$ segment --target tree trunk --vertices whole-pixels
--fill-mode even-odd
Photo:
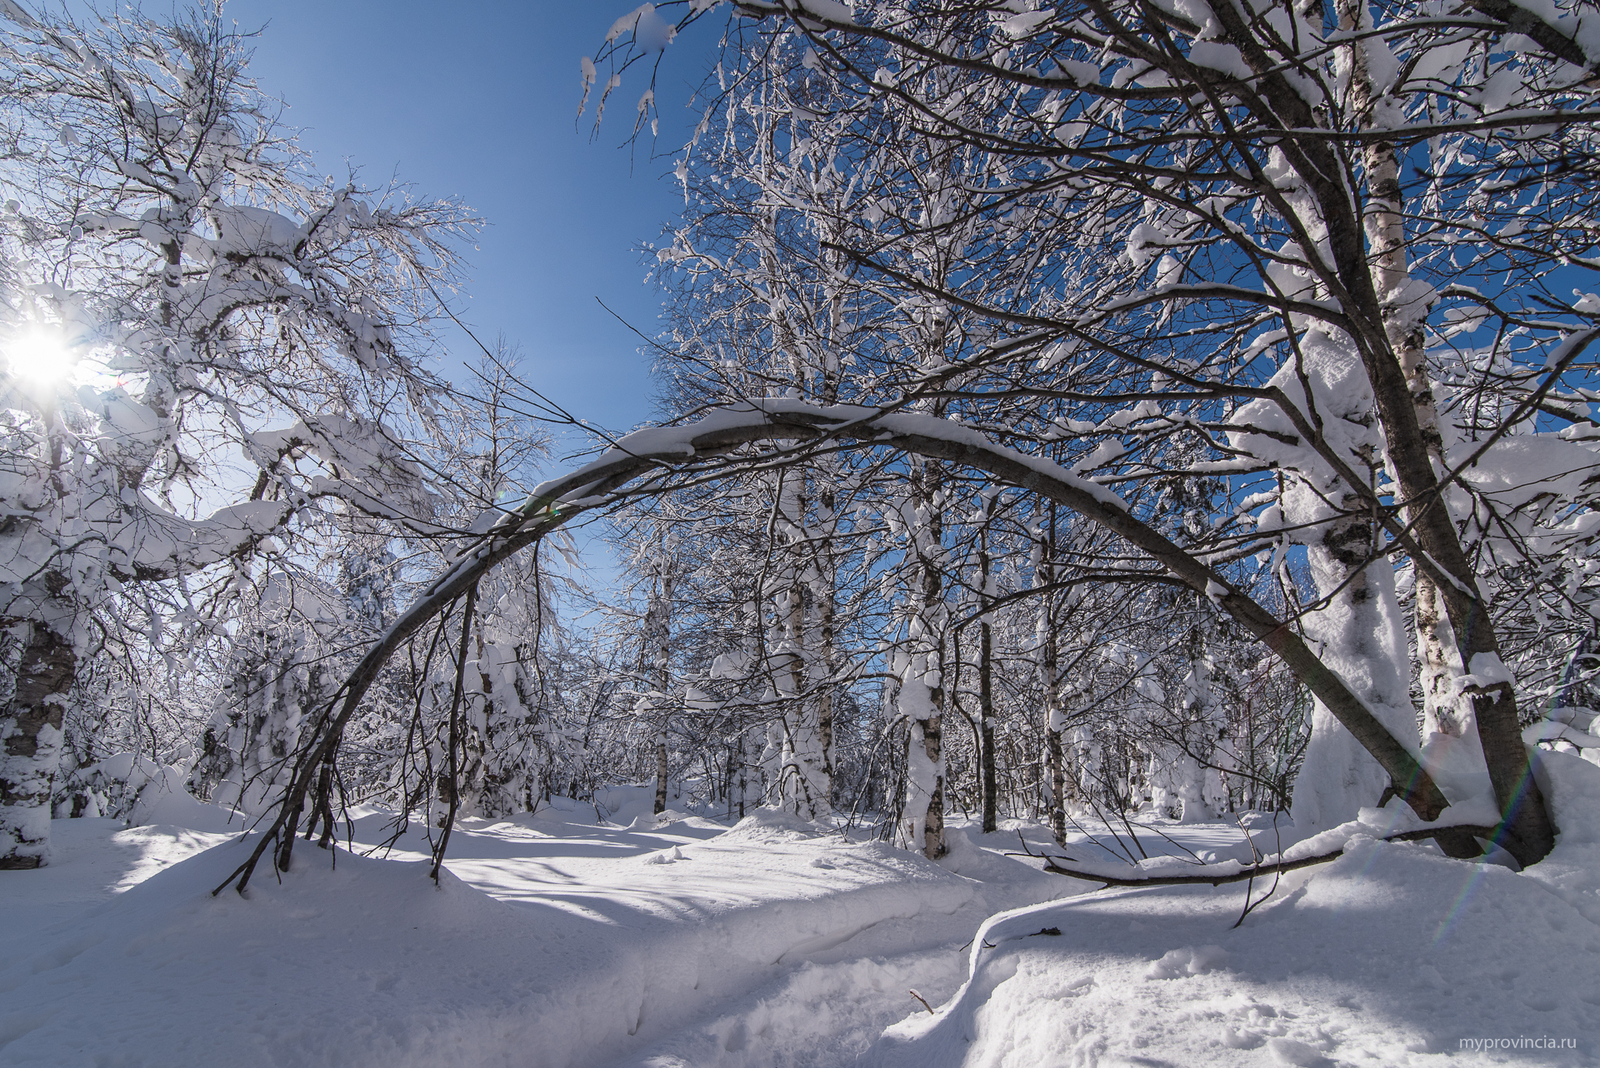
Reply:
[[[1048,821],[1053,837],[1058,844],[1065,844],[1066,769],[1062,737],[1065,727],[1065,717],[1061,699],[1054,593],[1046,592],[1041,603],[1040,625],[1042,644],[1040,668],[1044,702],[1048,786],[1049,790]],[[1036,581],[1046,586],[1055,581],[1056,523],[1055,509],[1052,504],[1040,547],[1042,559]]]
[[[671,618],[674,583],[670,562],[666,558],[663,545],[663,554],[658,563],[659,571],[652,599],[647,611],[646,657],[654,671],[650,675],[657,693],[663,701],[672,687],[671,656]],[[653,710],[657,727],[655,741],[655,774],[656,780],[653,813],[658,815],[666,809],[668,766],[666,708],[658,707]]]
[[[942,518],[936,504],[937,480],[931,465],[920,464],[913,468],[911,494],[928,516],[925,530],[912,529],[912,549],[918,557],[920,588],[917,592],[915,619],[921,629],[912,633],[912,645],[900,691],[900,706],[911,722],[905,815],[911,826],[913,843],[920,827],[923,851],[929,859],[936,859],[947,852],[943,834],[944,766],[942,755],[942,715],[945,699],[943,676],[945,625],[942,574],[938,557],[942,546]]]
[[[928,812],[922,826],[922,854],[929,860],[937,860],[948,851],[944,841],[944,716],[935,713],[922,721],[922,749],[934,770],[933,791],[928,798]],[[934,708],[941,708],[944,703],[942,691],[934,691]]]
[[[992,834],[997,828],[997,793],[993,689],[992,628],[986,615],[980,623],[979,677],[980,695],[980,767],[982,795],[982,831]],[[988,567],[988,557],[986,551],[982,557],[986,578]]]
[[[833,493],[828,489],[819,494],[818,524],[823,529],[814,550],[813,566],[817,576],[814,593],[818,638],[812,682],[816,690],[816,726],[819,749],[819,761],[816,771],[821,802],[831,813],[834,767],[834,693],[833,682],[836,663],[836,602],[834,592],[837,578],[833,560],[831,535],[835,526]]]
[[[65,698],[75,676],[77,657],[71,640],[43,622],[26,623],[27,636],[18,667],[14,693],[0,717],[0,734],[5,746],[0,758],[0,869],[32,869],[49,862],[51,793],[60,753]]]
[[[1391,566],[1386,560],[1371,561],[1376,536],[1370,516],[1363,513],[1361,498],[1347,489],[1338,502],[1348,514],[1325,525],[1319,542],[1308,547],[1307,556],[1317,591],[1329,604],[1304,616],[1304,632],[1319,644],[1323,661],[1342,677],[1396,738],[1407,738],[1415,729],[1407,675],[1402,666],[1408,662]],[[1354,818],[1360,807],[1379,805],[1390,780],[1389,775],[1319,700],[1312,710],[1312,731],[1302,768],[1296,779],[1291,807],[1297,827],[1316,832]],[[1285,494],[1285,514],[1291,524],[1326,507],[1323,494],[1301,485]]]
[[[658,815],[665,811],[666,807],[668,770],[668,753],[666,741],[664,736],[658,736],[655,748],[655,762],[656,780],[653,813]]]
[[[1046,735],[1051,797],[1048,816],[1051,832],[1057,844],[1065,845],[1065,816],[1066,778],[1065,756],[1061,730],[1048,730]]]
[[[1515,689],[1499,653],[1498,637],[1470,561],[1451,518],[1435,461],[1442,453],[1437,416],[1424,358],[1422,324],[1427,308],[1413,305],[1407,258],[1399,161],[1393,142],[1372,141],[1363,150],[1368,197],[1362,222],[1371,253],[1369,262],[1341,262],[1341,274],[1351,278],[1355,295],[1376,297],[1388,350],[1363,345],[1363,354],[1386,435],[1391,465],[1419,546],[1428,559],[1412,561],[1419,576],[1436,568],[1441,574],[1423,576],[1418,594],[1432,593],[1443,603],[1444,615],[1418,597],[1420,651],[1425,658],[1424,686],[1438,697],[1445,673],[1461,670],[1483,680],[1460,689],[1463,713],[1471,710],[1502,821],[1496,839],[1525,866],[1545,857],[1553,847],[1555,831],[1544,797],[1533,775],[1521,733]],[[1351,40],[1354,100],[1367,121],[1377,105],[1363,37],[1355,33]],[[1341,0],[1341,30],[1358,31],[1371,23],[1365,7]],[[1438,624],[1448,621],[1450,634]]]

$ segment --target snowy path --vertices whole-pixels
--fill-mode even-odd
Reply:
[[[565,818],[470,821],[456,832],[446,885],[435,891],[414,851],[379,861],[341,853],[334,871],[321,851],[303,847],[283,884],[259,873],[248,900],[206,894],[237,861],[242,847],[233,843],[163,866],[221,838],[157,826],[113,833],[114,824],[81,822],[61,837],[60,861],[24,894],[38,922],[7,940],[9,966],[0,972],[0,1064],[434,1065],[596,1066],[610,1064],[850,1064],[886,1025],[920,1008],[906,991],[914,987],[935,1005],[953,993],[964,975],[962,944],[990,912],[1071,889],[1020,864],[971,850],[966,862],[1007,875],[983,884],[881,843],[850,844],[770,814],[731,830],[694,818],[649,830],[601,827]],[[360,838],[377,838],[380,819],[360,823]],[[50,901],[70,885],[77,903]]]

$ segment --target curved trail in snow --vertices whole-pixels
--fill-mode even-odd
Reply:
[[[730,830],[709,820],[640,818],[630,826],[596,823],[592,807],[498,821],[468,820],[458,827],[441,887],[426,880],[425,844],[414,831],[385,859],[303,849],[284,878],[253,884],[246,898],[207,892],[250,844],[169,825],[122,830],[110,820],[69,828],[57,866],[41,870],[37,897],[20,901],[0,972],[0,1065],[227,1063],[234,1066],[594,1068],[614,1064],[848,1064],[889,1023],[919,1008],[908,988],[936,1004],[954,992],[965,964],[959,947],[991,911],[1069,891],[1064,881],[974,849],[957,853],[952,867],[999,865],[1005,879],[972,879],[880,842],[852,843],[781,814],[763,812]],[[385,816],[373,812],[358,820],[356,842],[381,840]]]

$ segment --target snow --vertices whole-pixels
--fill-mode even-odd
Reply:
[[[1454,863],[1415,846],[1370,842],[1330,865],[1285,876],[1273,897],[1233,931],[1244,901],[1243,887],[1228,893],[1188,887],[1158,887],[1105,892],[1004,914],[988,921],[974,945],[967,984],[936,1016],[911,1017],[891,1029],[862,1063],[876,1067],[977,1065],[1130,1064],[1237,1065],[1362,1063],[1388,1066],[1495,1063],[1490,1055],[1460,1049],[1461,1040],[1542,1035],[1577,1041],[1578,1050],[1546,1050],[1540,1064],[1593,1064],[1592,1036],[1600,1031],[1600,991],[1593,979],[1592,953],[1600,952],[1600,931],[1569,905],[1503,867]]]
[[[54,865],[37,871],[0,873],[9,920],[0,936],[0,1064],[611,1066],[615,1068],[780,1068],[793,1065],[1054,1068],[1058,1065],[1591,1064],[1600,1023],[1600,768],[1572,754],[1546,753],[1538,768],[1563,832],[1555,854],[1526,872],[1444,859],[1431,845],[1382,843],[1367,835],[1392,814],[1366,809],[1338,860],[1246,886],[1162,886],[1089,892],[1085,883],[1044,874],[1020,849],[1044,853],[1048,834],[1036,824],[1010,821],[995,835],[978,835],[953,818],[944,862],[764,808],[730,828],[701,814],[647,812],[647,788],[615,787],[591,804],[557,798],[530,817],[464,821],[438,889],[426,877],[422,838],[410,832],[388,859],[302,847],[282,880],[258,876],[246,897],[210,894],[247,848],[214,821],[226,815],[185,797],[150,807],[150,818],[173,821],[128,829],[108,818],[56,821]],[[1110,865],[1119,850],[1150,852],[1152,869],[1250,858],[1240,826],[1148,821],[1133,830],[1084,823],[1064,847],[1077,860]],[[1246,819],[1260,853],[1309,851],[1285,820]],[[387,814],[359,810],[356,842],[381,838]],[[1488,1048],[1517,1039],[1573,1040],[1577,1048]],[[1247,897],[1260,903],[1235,929]]]
[[[302,848],[290,874],[253,881],[247,898],[208,895],[246,851],[239,843],[170,826],[118,831],[111,820],[59,821],[56,836],[59,859],[31,893],[5,895],[29,920],[10,927],[6,970],[0,974],[0,1062],[19,1065],[73,1062],[339,1065],[528,1064],[553,1066],[603,1063],[659,1041],[716,1006],[707,1028],[745,1002],[746,1014],[774,1014],[749,997],[769,984],[817,993],[860,981],[868,990],[850,1012],[862,1044],[911,1006],[900,979],[912,975],[939,999],[960,981],[954,953],[931,974],[887,953],[928,940],[959,945],[985,913],[1014,902],[1019,879],[1032,899],[1071,891],[1066,883],[1001,858],[1014,877],[990,903],[977,883],[882,842],[850,843],[785,814],[764,812],[729,829],[699,817],[622,829],[571,806],[513,820],[466,822],[452,838],[452,860],[438,890],[430,882],[414,836],[388,860],[349,855]],[[804,1030],[806,1016],[792,1006],[780,1010],[779,1030]],[[385,818],[373,812],[360,821],[358,838],[378,838]],[[769,1063],[756,1025],[744,1064]],[[136,881],[136,885],[86,913],[68,914]]]

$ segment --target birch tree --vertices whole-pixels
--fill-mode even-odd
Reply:
[[[1120,4],[1025,10],[1014,4],[924,3],[862,7],[755,0],[738,10],[782,28],[749,35],[752,50],[769,32],[804,35],[820,69],[855,89],[860,161],[907,126],[980,157],[960,206],[936,220],[884,206],[891,228],[856,219],[839,244],[862,268],[920,298],[949,300],[990,324],[995,340],[963,385],[992,425],[996,406],[975,384],[992,380],[1044,410],[1063,388],[1038,366],[1079,368],[1079,405],[1144,396],[1121,425],[1073,432],[1086,454],[1115,443],[1118,457],[1091,468],[1129,488],[1173,440],[1196,442],[1242,486],[1250,472],[1276,468],[1285,489],[1245,509],[1225,508],[1218,545],[1253,547],[1245,520],[1287,521],[1277,535],[1327,551],[1306,623],[1328,635],[1330,667],[1358,681],[1358,698],[1406,748],[1411,741],[1391,586],[1398,563],[1413,588],[1429,758],[1458,797],[1487,781],[1512,852],[1531,860],[1548,850],[1553,834],[1521,741],[1516,680],[1500,648],[1495,574],[1517,555],[1536,570],[1540,543],[1586,505],[1587,417],[1560,399],[1580,397],[1593,325],[1587,298],[1556,295],[1557,273],[1587,270],[1593,184],[1575,161],[1590,153],[1589,57],[1566,7],[1543,13],[1482,0],[1436,20],[1406,4],[1153,10]],[[933,233],[977,224],[986,256],[961,280],[941,282],[916,269],[916,251]],[[1323,792],[1335,811],[1370,793],[1358,753],[1327,750],[1340,769]],[[879,204],[911,204],[924,175],[876,170]],[[1529,458],[1535,451],[1564,475],[1553,488]],[[1000,270],[1010,283],[1000,300],[982,292]],[[1316,752],[1344,727],[1314,730]]]
[[[1500,0],[1472,0],[1443,13],[1400,1],[1366,7],[1086,4],[1050,7],[946,0],[848,7],[824,0],[743,0],[722,76],[828,82],[839,143],[830,165],[859,178],[831,245],[886,307],[958,309],[962,339],[935,368],[885,344],[886,331],[852,340],[853,351],[880,359],[868,387],[832,406],[768,394],[728,400],[695,420],[635,437],[536,492],[428,591],[371,652],[301,762],[307,768],[337,737],[372,673],[397,643],[490,568],[600,501],[736,472],[755,443],[773,443],[759,462],[778,463],[818,450],[899,451],[974,470],[1063,506],[1121,539],[1128,553],[1203,597],[1273,654],[1327,713],[1320,726],[1314,761],[1333,768],[1328,808],[1400,799],[1458,856],[1488,838],[1529,864],[1548,853],[1555,834],[1521,735],[1527,701],[1502,630],[1558,603],[1590,633],[1593,440],[1586,385],[1600,300],[1566,291],[1595,268],[1592,68],[1575,4],[1530,9]],[[1194,522],[1173,522],[1160,506],[1161,485],[1174,473],[1216,477],[1219,489]],[[963,164],[940,211],[926,211],[926,178],[915,142],[942,142]],[[649,53],[623,26],[592,65],[626,70]],[[1499,817],[1494,826],[1440,820],[1452,806],[1489,796]],[[960,271],[926,271],[927,249],[963,231]],[[1419,652],[1409,659],[1395,639],[1399,597],[1409,589]],[[297,823],[288,804],[275,824],[281,865]],[[719,4],[660,5],[686,26]],[[1402,704],[1393,679],[1420,678],[1423,705]],[[1295,560],[1326,551],[1315,580],[1302,581]],[[772,69],[760,61],[781,43],[795,60]],[[1358,765],[1367,755],[1382,769],[1383,794]]]

